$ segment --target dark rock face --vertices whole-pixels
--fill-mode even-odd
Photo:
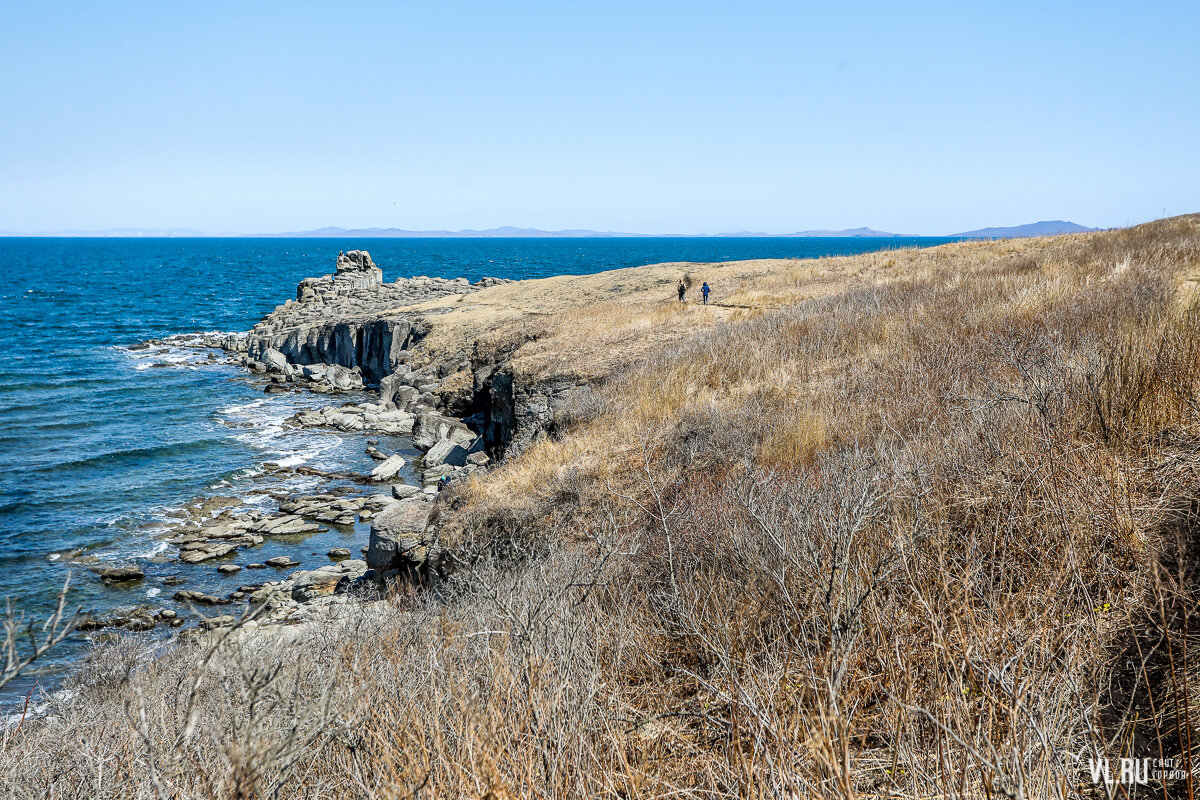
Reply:
[[[559,381],[529,386],[518,385],[514,380],[511,369],[502,364],[476,369],[476,402],[485,421],[483,428],[484,444],[488,452],[495,456],[520,454],[539,438],[552,431],[555,420],[563,409],[584,387],[569,382]]]
[[[425,333],[408,319],[396,318],[302,325],[279,331],[252,331],[247,343],[247,353],[251,358],[260,359],[269,350],[273,349],[281,353],[290,363],[298,365],[328,364],[349,368],[359,368],[365,383],[375,386],[401,364],[399,353],[419,341]]]

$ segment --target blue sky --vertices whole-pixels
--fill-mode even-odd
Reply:
[[[1200,209],[1200,3],[1078,3],[518,2],[60,2],[0,2],[0,231],[190,227],[209,232],[285,231],[332,225],[454,229],[505,225],[653,232],[782,231],[867,225],[889,231],[932,234],[1060,217],[1095,226],[1117,226]]]

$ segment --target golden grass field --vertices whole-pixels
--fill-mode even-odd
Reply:
[[[674,264],[497,286],[440,306],[425,344],[431,356],[470,347],[509,349],[520,381],[576,377],[591,387],[550,436],[444,498],[443,522],[456,567],[432,589],[408,587],[343,623],[272,635],[228,632],[146,659],[134,640],[100,649],[53,714],[5,734],[0,766],[15,797],[911,798],[1124,796],[1089,779],[1088,758],[1176,758],[1190,771],[1197,737],[1197,511],[1200,498],[1200,214],[1115,231],[1030,240],[964,243],[823,260]],[[1145,796],[1193,797],[1191,777],[1143,789]],[[686,307],[676,303],[673,286],[687,275],[693,284]],[[715,307],[696,304],[702,280],[713,286]]]

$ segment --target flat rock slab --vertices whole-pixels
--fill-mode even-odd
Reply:
[[[367,570],[367,562],[360,560],[347,560],[334,565],[330,565],[307,571],[300,571],[290,577],[292,598],[303,603],[321,596],[332,595],[340,589],[347,587],[354,581],[362,577]]]
[[[140,567],[134,566],[118,566],[116,567],[92,567],[92,571],[106,582],[125,582],[144,579],[144,572]]]
[[[237,546],[230,544],[215,545],[208,549],[193,549],[182,552],[180,556],[180,560],[186,563],[198,563],[207,560],[224,556],[235,550]]]
[[[174,593],[173,598],[178,601],[206,605],[221,605],[228,604],[230,601],[226,599],[206,594],[202,592],[194,590],[181,590]]]
[[[321,530],[320,526],[315,523],[309,522],[296,515],[290,515],[277,518],[259,524],[258,531],[265,535],[297,535],[317,532]]]
[[[393,455],[387,458],[372,470],[370,474],[372,480],[379,481],[389,480],[395,477],[405,465],[405,459],[398,455]]]

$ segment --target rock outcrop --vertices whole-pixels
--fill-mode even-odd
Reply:
[[[419,313],[403,313],[402,308],[449,295],[467,294],[500,281],[496,279],[472,285],[465,278],[451,279],[416,277],[383,284],[382,273],[365,250],[339,254],[335,274],[305,279],[297,287],[297,297],[276,308],[242,340],[227,342],[226,347],[244,348],[249,359],[283,371],[288,367],[277,366],[277,352],[293,367],[316,365],[359,370],[364,384],[374,386],[405,362],[408,349],[420,341],[428,330]]]
[[[367,566],[385,573],[395,573],[419,569],[425,566],[429,559],[432,540],[429,529],[432,504],[425,496],[417,495],[407,499],[395,501],[383,510],[372,523],[366,559]]]
[[[225,346],[244,352],[249,366],[292,380],[302,380],[318,391],[343,391],[378,385],[379,403],[303,412],[290,420],[293,425],[404,434],[411,432],[415,446],[426,453],[426,468],[480,466],[466,459],[484,449],[492,456],[520,452],[551,427],[557,414],[578,388],[572,385],[518,386],[507,360],[511,353],[493,353],[487,358],[471,356],[472,342],[462,342],[461,356],[431,360],[420,346],[438,309],[416,310],[413,306],[436,298],[468,294],[509,281],[489,277],[471,285],[464,279],[414,278],[382,283],[382,274],[366,251],[339,254],[336,274],[306,279],[297,288],[297,298],[277,308],[243,338],[231,338]],[[469,427],[455,417],[468,418]]]

